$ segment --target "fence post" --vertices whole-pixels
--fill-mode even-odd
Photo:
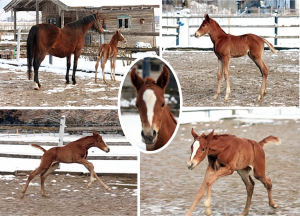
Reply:
[[[278,27],[277,28],[278,24],[278,19],[277,14],[278,16],[278,12],[279,11],[275,10],[275,32],[274,45],[277,45],[277,41]]]
[[[102,35],[99,35],[99,46],[101,46],[104,42],[104,34],[100,34]],[[103,57],[100,61],[101,65],[103,61]]]
[[[66,126],[65,123],[65,116],[63,116],[65,115],[61,116],[60,122],[59,137],[59,141],[58,146],[63,146],[63,142],[64,130]]]
[[[177,26],[176,30],[177,34],[176,41],[176,46],[180,45],[179,44],[179,40],[180,28],[180,19],[178,16],[177,21]]]
[[[18,28],[18,32],[17,43],[17,62],[19,62],[20,52],[20,44],[21,32],[21,28]]]

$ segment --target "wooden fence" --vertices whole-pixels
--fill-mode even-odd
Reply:
[[[219,25],[223,28],[273,28],[275,33],[272,36],[258,35],[264,38],[274,38],[274,45],[277,45],[277,39],[295,39],[299,38],[299,35],[295,36],[279,36],[278,33],[278,28],[299,28],[299,24],[291,25],[278,25],[278,19],[285,18],[299,18],[299,16],[295,14],[291,14],[293,15],[277,15],[273,16],[275,25]],[[176,46],[180,45],[179,44],[181,19],[188,19],[188,23],[189,27],[187,28],[197,28],[201,25],[189,25],[190,20],[193,19],[203,19],[203,16],[190,16],[186,17],[180,16],[162,16],[162,19],[169,19],[173,20],[175,19],[177,24],[175,25],[167,25],[161,27],[164,29],[176,29],[176,33],[163,33],[162,36],[164,37],[175,36],[176,38]],[[230,16],[216,15],[211,15],[212,18],[237,19],[235,18],[270,18],[270,15],[258,15],[252,16],[246,15],[236,16],[228,15]],[[189,38],[195,35],[189,34]],[[204,35],[204,37],[208,37],[208,35]]]

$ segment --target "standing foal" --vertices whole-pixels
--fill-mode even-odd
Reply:
[[[108,153],[110,150],[102,138],[97,132],[93,132],[93,136],[89,136],[81,138],[79,140],[71,142],[64,146],[60,147],[54,147],[48,150],[46,150],[40,146],[35,144],[31,144],[32,146],[41,150],[44,152],[44,155],[42,156],[40,166],[35,170],[31,172],[24,187],[22,191],[21,198],[23,198],[28,186],[30,182],[36,175],[40,174],[41,180],[41,184],[42,196],[49,197],[45,193],[44,187],[44,183],[47,176],[53,172],[54,170],[58,168],[60,162],[65,163],[78,163],[84,165],[89,171],[91,175],[90,180],[87,187],[89,188],[93,182],[95,177],[99,182],[106,190],[110,190],[109,187],[104,184],[94,171],[94,167],[92,163],[87,161],[86,158],[88,153],[88,149],[92,147],[96,147]]]
[[[109,57],[111,64],[111,80],[116,81],[115,76],[115,69],[116,65],[115,65],[118,52],[117,44],[120,41],[126,44],[126,40],[121,33],[121,31],[119,30],[112,36],[111,41],[107,44],[103,44],[99,47],[98,51],[97,60],[95,67],[95,82],[97,82],[97,71],[99,63],[99,62],[103,56],[103,61],[101,65],[102,69],[103,79],[106,84],[107,82],[104,72],[105,65]]]
[[[189,160],[187,163],[188,169],[193,170],[207,156],[209,162],[203,182],[192,205],[186,215],[187,216],[191,215],[194,209],[205,193],[207,187],[207,194],[204,204],[206,208],[205,215],[211,215],[210,206],[211,189],[214,182],[224,176],[231,175],[234,171],[238,172],[246,186],[247,194],[247,200],[245,208],[241,215],[247,215],[249,212],[254,186],[254,182],[249,174],[252,169],[255,178],[262,182],[267,190],[269,201],[269,205],[274,208],[278,208],[272,197],[272,184],[270,178],[266,177],[265,170],[266,170],[265,163],[265,154],[263,147],[267,144],[279,144],[281,140],[277,137],[269,136],[258,142],[249,139],[241,138],[228,134],[218,135],[214,135],[214,130],[208,135],[203,134],[199,136],[192,128],[191,133],[195,140],[191,146],[191,155]]]
[[[273,53],[276,53],[276,51],[272,44],[271,44],[265,39],[253,34],[247,34],[239,36],[235,36],[230,34],[226,34],[221,28],[217,22],[208,16],[208,14],[205,14],[205,18],[200,27],[195,33],[195,37],[198,38],[208,33],[214,45],[214,51],[218,59],[218,85],[217,92],[213,98],[213,99],[217,99],[220,92],[222,74],[224,74],[227,86],[226,91],[225,102],[227,101],[230,94],[229,71],[229,64],[230,58],[234,58],[243,56],[247,54],[259,68],[263,78],[261,89],[260,93],[257,99],[261,101],[266,93],[266,82],[268,74],[268,69],[262,59],[262,55],[264,48],[264,42],[268,45]]]

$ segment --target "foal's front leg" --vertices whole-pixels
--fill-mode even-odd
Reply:
[[[218,84],[217,91],[214,97],[213,98],[215,101],[220,93],[221,83],[223,71],[223,64],[221,59],[219,57],[218,59],[218,74],[217,72]]]

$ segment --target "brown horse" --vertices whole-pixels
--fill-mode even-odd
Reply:
[[[131,82],[135,88],[137,93],[136,106],[139,112],[140,118],[141,118],[142,128],[141,136],[146,144],[146,150],[151,151],[156,150],[164,146],[170,139],[174,132],[177,125],[177,122],[174,117],[169,108],[165,103],[164,95],[166,87],[169,81],[169,71],[165,65],[157,81],[149,77],[146,77],[145,81],[138,75],[135,68],[133,68],[130,74]]]
[[[207,186],[207,194],[204,204],[206,208],[205,215],[211,215],[210,206],[211,189],[214,182],[220,178],[227,175],[231,175],[234,171],[238,172],[246,186],[247,194],[247,200],[245,208],[241,215],[247,215],[249,212],[254,186],[254,182],[249,174],[252,169],[254,177],[263,183],[268,192],[269,204],[271,207],[276,208],[277,206],[273,200],[271,191],[272,187],[271,178],[266,177],[265,170],[266,172],[265,163],[265,153],[263,149],[264,146],[271,143],[276,144],[280,144],[280,139],[273,136],[269,136],[258,142],[249,139],[241,138],[228,134],[218,135],[214,135],[214,130],[208,135],[203,134],[198,136],[192,128],[191,133],[195,140],[191,146],[191,155],[187,165],[190,170],[194,169],[207,155],[209,164],[207,168],[204,180],[191,207],[186,215],[191,215],[194,209],[203,196]]]
[[[85,43],[85,39],[84,38],[88,30],[92,29],[101,34],[103,33],[103,29],[100,23],[100,18],[97,11],[97,14],[92,14],[82,18],[73,23],[69,23],[65,26],[63,28],[59,28],[51,24],[39,24],[31,27],[28,37],[27,42],[28,79],[31,79],[32,64],[34,68],[34,89],[38,90],[41,86],[39,82],[38,75],[38,70],[42,61],[48,53],[51,55],[62,58],[67,56],[67,61],[66,84],[69,84],[69,74],[71,54],[74,54],[74,61],[72,79],[74,85],[76,84],[75,75],[77,67],[77,63],[83,47]]]
[[[98,50],[97,61],[95,67],[95,82],[97,82],[97,71],[99,63],[99,62],[103,56],[103,61],[101,65],[102,69],[103,79],[106,84],[107,82],[104,72],[105,65],[109,57],[111,65],[111,80],[112,80],[116,81],[115,76],[115,69],[116,65],[115,65],[118,52],[118,50],[117,46],[119,41],[120,41],[126,44],[126,40],[121,33],[121,32],[119,29],[112,37],[110,43],[101,45]]]
[[[268,74],[268,69],[262,59],[262,55],[264,48],[264,42],[268,45],[273,53],[276,53],[276,51],[272,44],[271,44],[265,39],[253,34],[247,34],[239,36],[235,36],[230,34],[226,34],[221,28],[217,22],[208,16],[208,14],[205,14],[205,18],[200,27],[195,33],[195,37],[198,38],[208,33],[214,45],[214,51],[218,59],[218,85],[217,92],[213,98],[213,99],[217,99],[220,92],[222,75],[223,73],[226,81],[226,92],[225,101],[227,101],[230,94],[229,71],[229,64],[230,58],[234,58],[243,56],[247,54],[254,62],[260,70],[263,78],[261,90],[257,100],[262,100],[264,95],[266,94],[266,82]]]
[[[41,180],[41,188],[42,196],[49,197],[45,193],[44,187],[44,183],[47,176],[53,172],[54,170],[58,168],[60,162],[65,163],[78,163],[84,165],[89,171],[91,175],[90,180],[87,187],[89,188],[93,182],[95,177],[99,182],[102,186],[106,188],[106,190],[110,190],[109,187],[104,184],[94,171],[94,167],[92,163],[87,161],[86,158],[88,153],[88,149],[92,147],[96,147],[108,153],[110,150],[102,138],[97,132],[93,132],[93,136],[87,136],[79,139],[79,140],[71,142],[66,145],[62,147],[56,147],[46,150],[40,146],[35,144],[30,144],[34,147],[38,148],[44,152],[43,157],[42,155],[40,166],[35,170],[31,172],[24,187],[22,191],[21,198],[23,198],[28,186],[30,182],[36,175],[40,174]]]

